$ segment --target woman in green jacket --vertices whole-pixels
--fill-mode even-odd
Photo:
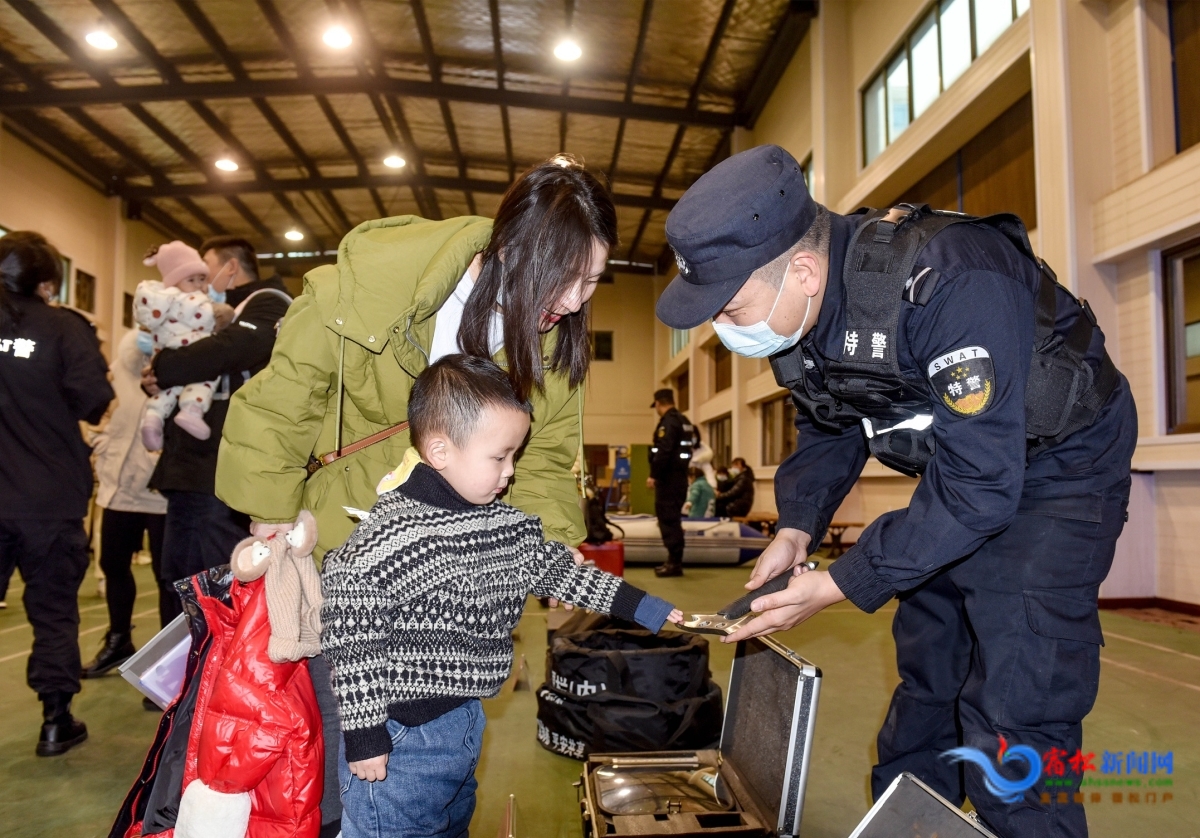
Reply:
[[[318,557],[345,541],[356,523],[345,508],[371,509],[381,480],[400,464],[410,443],[405,430],[319,466],[324,459],[405,421],[412,381],[431,362],[455,351],[494,359],[507,369],[516,389],[533,402],[533,425],[505,501],[541,519],[547,538],[575,547],[585,535],[577,480],[572,471],[582,447],[582,385],[590,363],[588,304],[617,240],[616,213],[607,189],[572,159],[560,155],[525,172],[505,193],[494,221],[469,216],[434,222],[408,215],[365,222],[349,233],[340,244],[336,266],[322,266],[305,275],[304,290],[284,318],[269,366],[233,395],[220,446],[215,492],[228,506],[251,515],[255,535],[288,531],[302,509],[312,510],[318,523]],[[340,807],[337,797],[338,719],[324,660],[318,656],[310,665],[324,722],[327,760],[322,834],[335,834]]]
[[[435,222],[407,215],[362,223],[339,246],[337,265],[317,268],[305,277],[304,289],[283,322],[269,366],[233,395],[220,450],[215,492],[223,501],[260,523],[288,525],[304,507],[315,513],[319,532],[318,555],[344,542],[356,523],[343,508],[371,509],[380,479],[400,463],[410,442],[404,431],[310,472],[309,463],[405,421],[412,380],[434,359],[458,351],[494,358],[508,369],[516,388],[534,402],[533,427],[505,501],[541,518],[548,537],[574,547],[585,537],[574,468],[581,444],[582,383],[589,367],[588,303],[617,239],[615,210],[605,187],[571,159],[562,155],[528,170],[506,192],[494,222],[474,216]]]

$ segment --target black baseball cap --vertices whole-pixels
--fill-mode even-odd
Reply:
[[[754,271],[782,255],[804,235],[817,215],[818,207],[809,194],[800,165],[787,151],[776,145],[759,146],[726,159],[698,179],[671,210],[666,223],[666,235],[680,271],[658,300],[655,313],[664,324],[679,329],[690,329],[717,315]]]
[[[667,388],[656,390],[653,396],[654,400],[649,407],[654,408],[658,403],[666,404],[675,404],[673,389]]]

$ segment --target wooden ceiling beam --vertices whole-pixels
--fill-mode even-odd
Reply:
[[[410,5],[418,31],[431,79],[434,84],[440,84],[442,79],[441,60],[434,47],[431,32],[425,12],[423,0],[409,0]],[[456,161],[456,166],[460,178],[467,179],[467,165],[461,150],[454,121],[449,105],[449,100],[444,97],[438,97],[439,107],[447,137]],[[473,195],[469,192],[464,192],[470,215],[477,214]]]
[[[451,102],[464,102],[655,122],[720,128],[744,125],[745,117],[735,113],[611,100],[575,95],[550,94],[449,83],[381,77],[377,74],[367,78],[357,76],[318,77],[311,79],[250,79],[242,81],[192,82],[180,84],[138,84],[91,87],[55,88],[42,91],[5,91],[0,101],[0,111],[36,108],[105,105],[187,100],[247,99],[258,97],[306,97],[314,95],[365,94],[373,93],[403,97],[441,99]]]
[[[328,189],[356,189],[404,186],[488,194],[503,194],[510,186],[509,181],[420,175],[414,173],[406,174],[354,176],[259,180],[220,180],[201,183],[174,183],[142,187],[128,186],[123,190],[130,198],[145,199],[251,194],[281,191],[291,192]],[[652,210],[670,210],[675,204],[674,200],[660,195],[656,197],[617,193],[613,195],[615,205]]]
[[[505,76],[506,70],[503,53],[499,0],[488,0],[490,21],[493,39],[493,51],[497,80],[497,86],[500,91],[505,91]],[[516,172],[515,156],[513,150],[511,127],[507,105],[500,105],[503,137],[504,142],[509,181],[515,180]]]
[[[627,77],[624,98],[625,103],[631,103],[637,80],[638,72],[653,11],[654,0],[643,0],[643,4],[635,50]],[[608,169],[608,177],[611,184],[614,180],[623,143],[627,120],[623,117],[619,123],[613,152]]]
[[[201,36],[219,57],[237,81],[248,81],[249,77],[240,59],[230,49],[215,27],[194,0],[175,0],[176,4]],[[320,173],[311,157],[300,144],[277,113],[265,99],[258,97],[251,100],[260,113],[296,158],[312,177],[319,177]],[[343,234],[354,226],[332,192],[324,191],[321,195],[341,226]]]

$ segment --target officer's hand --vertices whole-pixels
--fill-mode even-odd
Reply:
[[[149,396],[157,396],[161,391],[157,384],[156,376],[153,368],[150,364],[142,368],[141,377],[141,387]]]
[[[651,489],[655,488],[656,483],[654,478],[650,477],[651,478],[647,478],[647,484],[646,482],[647,487]]]
[[[387,773],[388,753],[373,758],[347,763],[351,772],[361,780],[372,782],[385,780]]]
[[[827,571],[807,571],[796,576],[790,581],[787,589],[778,593],[762,596],[752,603],[752,610],[761,613],[735,633],[720,639],[724,643],[731,643],[792,628],[832,604],[842,601],[846,598]]]
[[[794,528],[784,528],[779,530],[771,543],[759,557],[748,582],[744,587],[750,590],[756,589],[769,580],[803,563],[808,558],[808,548],[811,538],[809,534]]]

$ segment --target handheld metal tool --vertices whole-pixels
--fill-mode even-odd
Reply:
[[[692,614],[691,618],[678,624],[681,629],[694,633],[724,635],[733,634],[758,614],[750,610],[752,602],[762,596],[786,590],[794,572],[790,570],[769,580],[757,589],[751,591],[713,614]],[[816,570],[819,562],[810,560],[804,563],[809,570]]]

